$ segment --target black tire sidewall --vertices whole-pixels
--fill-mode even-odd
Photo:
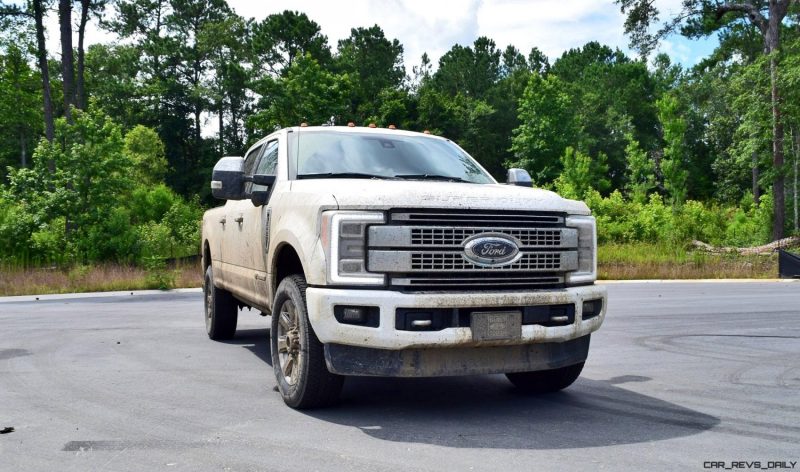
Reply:
[[[271,325],[271,353],[273,368],[280,393],[287,404],[294,407],[298,405],[305,392],[308,382],[309,361],[308,357],[309,335],[309,326],[305,299],[295,280],[295,276],[291,276],[284,279],[280,284],[276,292]],[[291,300],[295,307],[301,346],[299,355],[303,356],[298,380],[294,385],[290,385],[286,380],[281,368],[278,350],[278,322],[282,305],[286,300]]]
[[[204,308],[205,322],[207,335],[212,336],[215,315],[214,310],[214,306],[216,302],[216,294],[214,290],[213,272],[211,266],[208,266],[205,273],[204,280],[204,288],[203,292],[204,296]],[[211,299],[210,303],[208,302],[209,290],[211,291]],[[212,310],[212,314],[209,317],[209,310]]]
[[[210,265],[206,270],[204,281],[204,311],[207,335],[213,340],[224,340],[232,338],[235,334],[238,317],[238,306],[236,301],[230,293],[222,289],[217,288],[214,282],[213,268]],[[210,304],[208,301],[209,290],[211,297]],[[211,309],[211,317],[208,316],[208,309]]]

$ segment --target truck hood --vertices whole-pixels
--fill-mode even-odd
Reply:
[[[292,190],[301,192],[328,193],[333,195],[341,209],[437,208],[467,209],[554,211],[585,215],[591,214],[589,208],[582,202],[563,198],[551,191],[500,184],[474,184],[451,182],[427,181],[410,181],[347,179],[315,179],[292,181]]]

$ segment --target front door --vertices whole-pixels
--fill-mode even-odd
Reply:
[[[266,255],[270,227],[271,211],[268,199],[266,204],[258,206],[254,205],[251,199],[238,201],[232,208],[232,220],[235,224],[236,246],[237,258],[235,262],[236,284],[241,292],[237,294],[257,306],[268,309],[268,297]],[[266,143],[258,161],[254,168],[247,169],[246,162],[246,175],[275,175],[277,166],[278,150],[278,141],[274,140]],[[245,195],[251,195],[255,191],[270,191],[269,187],[245,183]]]

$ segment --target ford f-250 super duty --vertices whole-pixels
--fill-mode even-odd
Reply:
[[[434,135],[389,129],[304,126],[279,130],[250,147],[245,157],[223,157],[214,168],[211,185],[213,195],[228,202],[205,213],[202,225],[202,256],[207,334],[216,340],[234,337],[239,308],[252,307],[271,317],[271,357],[279,391],[289,407],[306,408],[326,405],[336,401],[346,376],[435,376],[504,373],[513,384],[528,392],[552,392],[569,386],[579,375],[587,357],[591,333],[600,327],[606,312],[606,289],[596,285],[596,223],[585,203],[565,199],[550,191],[533,188],[525,170],[509,169],[508,184],[500,184],[456,143]]]

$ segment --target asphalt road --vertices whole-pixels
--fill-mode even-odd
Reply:
[[[241,314],[238,336],[228,343],[212,342],[205,337],[200,293],[145,295],[9,303],[0,301],[0,427],[13,426],[15,431],[0,435],[0,471],[175,470],[277,470],[284,471],[373,470],[702,470],[708,461],[761,461],[800,461],[800,283],[610,284],[610,306],[605,325],[594,336],[585,374],[566,392],[531,398],[516,393],[502,375],[437,379],[348,379],[340,406],[323,411],[299,412],[285,407],[276,391],[268,351],[268,319],[246,311]]]

